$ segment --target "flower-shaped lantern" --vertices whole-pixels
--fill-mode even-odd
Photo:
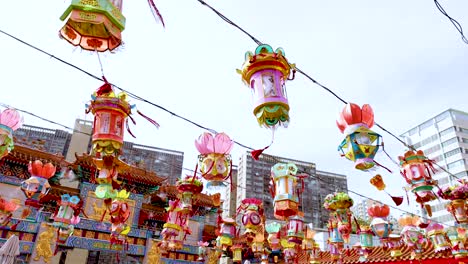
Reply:
[[[339,146],[338,148],[346,158],[354,162],[356,169],[365,171],[373,168],[376,164],[374,158],[379,148],[381,137],[380,135],[370,130],[374,124],[374,114],[370,105],[366,104],[361,107],[359,105],[352,103],[348,103],[341,112],[339,118],[336,122],[339,129],[346,137]]]
[[[221,220],[223,221],[222,222],[220,230],[220,234],[217,239],[217,243],[219,248],[223,250],[226,254],[227,248],[233,245],[233,239],[235,238],[236,234],[236,223],[234,219],[232,218],[225,218]]]
[[[75,46],[79,46],[86,50],[102,52],[108,50],[113,50],[122,44],[122,40],[121,33],[124,29],[126,20],[122,13],[122,0],[72,0],[70,5],[60,18],[63,21],[67,19],[66,23],[60,31],[60,36]]]
[[[468,223],[468,214],[467,216],[468,206],[467,202],[468,196],[468,181],[465,179],[460,179],[455,185],[442,188],[438,193],[441,198],[451,201],[447,207],[447,210],[452,214],[458,224],[466,227]]]
[[[179,192],[181,197],[181,201],[182,205],[181,206],[184,212],[186,213],[190,213],[192,209],[192,204],[193,196],[200,193],[203,189],[203,183],[195,176],[187,176],[185,177],[177,180],[177,188]]]
[[[432,216],[431,206],[427,203],[438,198],[432,189],[437,185],[437,181],[432,179],[432,173],[436,172],[433,166],[433,161],[429,159],[425,156],[423,151],[419,150],[415,152],[409,149],[404,155],[399,157],[401,169],[401,174],[409,185],[407,189],[414,193],[416,197],[416,202],[420,204],[422,208],[426,211],[429,216]]]
[[[451,245],[449,241],[445,230],[443,224],[433,222],[429,224],[429,225],[426,229],[427,235],[430,239],[433,245],[434,245],[434,249],[436,253],[441,253],[444,255],[449,255],[451,252]]]
[[[74,226],[80,222],[79,214],[81,205],[79,196],[71,196],[68,194],[63,194],[60,201],[58,211],[54,214],[53,219],[54,221],[52,225],[58,229],[57,243],[61,244],[65,244],[68,238],[73,234],[74,230]]]
[[[274,128],[278,126],[282,126],[287,127],[289,120],[289,106],[285,86],[285,82],[294,78],[295,66],[290,64],[285,57],[284,49],[280,48],[274,49],[266,43],[257,47],[254,54],[248,50],[245,55],[245,61],[241,70],[237,70],[242,76],[243,82],[253,90],[254,98],[254,108],[253,112],[260,126],[268,128]],[[293,72],[292,78],[288,78]]]
[[[468,257],[468,245],[466,235],[466,229],[462,227],[449,227],[447,230],[447,235],[451,243],[452,253],[452,255],[454,255],[456,259]]]
[[[126,237],[131,230],[130,226],[126,223],[131,213],[131,209],[126,201],[129,197],[131,193],[124,190],[120,190],[117,194],[116,198],[112,202],[110,210],[111,222],[111,244],[122,244],[126,241]]]
[[[223,133],[219,133],[214,136],[206,131],[195,141],[195,145],[198,151],[200,152],[198,165],[203,178],[209,182],[208,187],[224,186],[224,181],[228,179],[232,171],[232,162],[230,152],[233,146],[233,142],[227,134]]]
[[[424,247],[428,242],[422,230],[418,226],[420,222],[420,218],[417,216],[406,214],[398,219],[399,224],[403,227],[401,233],[403,240],[410,249],[412,249],[411,257],[415,259],[419,259],[424,250]]]
[[[18,209],[20,208],[20,205],[12,201],[7,201],[0,197],[0,226],[6,226],[9,222],[11,218],[13,213]]]
[[[281,249],[279,234],[281,227],[282,227],[280,223],[276,222],[272,222],[265,225],[265,229],[269,235],[267,239],[269,243],[271,249],[274,254],[280,253]]]
[[[372,220],[370,226],[373,232],[376,236],[380,238],[381,242],[385,245],[387,239],[392,231],[392,224],[387,221],[387,217],[388,217],[390,213],[390,209],[388,205],[376,203],[372,205],[367,209],[368,214],[372,217]]]
[[[17,110],[11,109],[4,109],[0,114],[0,159],[4,157],[14,148],[13,131],[17,130],[22,125],[23,121],[22,117],[20,115]]]
[[[242,221],[241,219],[243,225],[246,229],[244,233],[246,235],[248,242],[252,242],[254,238],[257,234],[260,227],[263,221],[263,207],[262,200],[254,198],[247,198],[242,200],[241,204],[238,209],[238,212],[243,212]]]
[[[51,187],[48,180],[55,175],[56,171],[56,167],[51,163],[44,164],[39,160],[33,161],[35,162],[30,162],[28,166],[28,170],[31,176],[30,178],[26,180],[21,183],[21,189],[27,197],[25,204],[33,207],[38,208],[42,207],[40,200],[47,194]]]
[[[298,205],[299,201],[299,192],[296,187],[299,179],[302,180],[302,178],[299,178],[297,174],[298,169],[296,165],[292,163],[276,163],[271,169],[271,175],[270,190],[271,194],[274,199],[274,215],[277,219],[282,220],[287,220],[288,217],[296,215],[299,209]]]
[[[349,241],[349,237],[352,230],[351,225],[351,218],[352,214],[350,208],[354,203],[352,199],[347,193],[341,192],[336,192],[332,194],[328,194],[325,198],[324,204],[324,208],[330,211],[329,228],[331,242],[342,243],[340,237],[347,243]]]

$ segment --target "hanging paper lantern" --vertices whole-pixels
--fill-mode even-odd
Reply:
[[[339,118],[336,122],[339,129],[346,137],[342,142],[338,148],[346,158],[354,162],[355,162],[355,168],[359,170],[368,170],[372,168],[376,165],[374,158],[379,148],[381,137],[380,135],[370,130],[374,124],[374,114],[371,106],[367,104],[363,105],[362,109],[357,105],[353,103],[348,103],[340,114]]]
[[[374,234],[379,237],[382,243],[386,240],[392,231],[392,224],[387,221],[387,218],[390,213],[390,209],[388,205],[384,204],[376,204],[371,205],[367,210],[368,214],[373,218],[370,225]]]
[[[261,254],[264,252],[264,234],[262,231],[264,230],[259,230],[259,232],[257,232],[252,242],[251,249],[252,247],[252,251],[257,257],[262,255]]]
[[[314,239],[315,233],[313,229],[313,225],[314,224],[310,223],[306,225],[305,226],[304,239],[302,242],[302,249],[306,251],[308,255],[309,259],[309,263],[313,264],[317,264],[320,263],[319,260],[320,249],[318,243],[316,243]]]
[[[182,210],[186,213],[190,213],[192,209],[192,200],[193,196],[200,193],[203,189],[203,183],[195,176],[188,176],[188,175],[182,179],[178,179],[176,185],[181,197],[181,201],[182,205],[181,204]]]
[[[9,222],[11,218],[13,213],[18,209],[20,208],[20,205],[12,201],[7,201],[0,197],[0,226],[6,226]]]
[[[431,205],[425,204],[438,198],[432,189],[437,185],[437,181],[432,179],[432,175],[435,171],[433,164],[434,162],[426,157],[425,156],[423,151],[419,150],[416,152],[409,150],[404,155],[399,157],[402,175],[410,186],[407,188],[416,195],[416,202],[420,204],[422,208],[426,210],[428,215],[432,217]]]
[[[76,196],[71,196],[68,194],[64,194],[61,196],[61,200],[59,204],[59,208],[52,218],[54,221],[52,225],[58,229],[57,243],[61,244],[65,244],[68,238],[73,234],[74,230],[74,226],[78,224],[80,221],[79,213],[80,211],[79,207],[81,206],[80,202],[80,198]]]
[[[285,263],[296,263],[295,260],[297,260],[297,254],[296,245],[297,244],[288,242],[286,239],[281,239],[281,244],[283,248],[283,251]]]
[[[274,199],[274,215],[277,219],[281,220],[285,220],[289,217],[297,214],[298,210],[298,205],[299,201],[298,192],[296,189],[299,177],[298,179],[297,173],[298,169],[296,165],[292,163],[276,163],[271,169],[271,174],[272,182],[270,182],[270,190],[271,194]]]
[[[191,233],[188,233],[186,227],[185,228],[184,226],[182,231],[178,233],[178,235],[169,239],[168,247],[170,251],[180,250],[183,248],[183,244],[185,240],[187,234],[189,234]]]
[[[335,193],[327,195],[324,202],[324,208],[330,211],[330,215],[331,229],[328,231],[333,231],[334,233],[336,229],[342,237],[342,238],[346,244],[349,240],[349,237],[352,230],[351,225],[351,218],[352,214],[349,208],[353,205],[353,200],[349,196],[349,195],[343,192],[335,192]]]
[[[233,245],[233,240],[236,235],[236,223],[234,219],[230,218],[224,218],[221,225],[220,234],[217,239],[218,245],[218,247],[222,249],[225,253],[227,250],[227,248]]]
[[[366,261],[373,248],[373,232],[369,226],[360,226],[357,232],[359,236],[359,249],[360,261]]]
[[[419,259],[424,249],[425,244],[427,244],[427,240],[424,235],[421,229],[417,227],[420,221],[419,217],[407,214],[398,219],[399,224],[403,227],[401,232],[402,238],[408,247],[412,249],[412,255],[411,253],[412,258]]]
[[[127,123],[127,117],[129,117],[131,113],[131,107],[127,101],[127,94],[123,92],[116,95],[110,83],[109,84],[106,79],[105,82],[97,91],[93,93],[91,103],[87,108],[86,113],[91,112],[94,116],[92,139],[92,148],[93,152],[98,158],[109,155],[111,156],[118,157],[121,153],[121,149],[123,144],[124,132],[124,127]]]
[[[197,244],[199,248],[198,249],[198,256],[197,261],[202,261],[202,263],[205,259],[205,258],[207,255],[206,247],[210,244],[209,243],[204,241],[198,241]]]
[[[466,233],[466,229],[462,227],[449,227],[447,230],[447,235],[451,243],[452,253],[455,257],[457,259],[461,258],[465,258],[468,254],[468,247],[465,234]]]
[[[0,114],[0,159],[6,156],[14,147],[13,132],[22,126],[23,121],[20,115],[17,110],[11,109],[4,109]]]
[[[242,223],[246,229],[244,233],[246,235],[248,242],[252,242],[258,231],[263,221],[263,207],[262,200],[254,198],[247,198],[242,201],[240,206],[238,209],[238,213],[243,210]]]
[[[441,253],[445,255],[447,255],[451,253],[451,246],[445,231],[443,225],[438,223],[432,222],[426,229],[427,235],[430,239],[433,245],[434,245],[434,249],[436,253]]]
[[[232,246],[231,249],[233,253],[233,255],[232,259],[234,263],[242,263],[242,252],[243,246],[240,244],[236,244]]]
[[[269,243],[271,249],[274,254],[279,253],[281,249],[280,239],[279,238],[279,234],[278,234],[281,228],[281,224],[280,224],[276,222],[272,222],[268,224],[266,224],[265,229],[268,234],[269,234],[267,239]]]
[[[161,235],[163,239],[163,245],[167,245],[167,242],[172,238],[178,236],[181,231],[183,231],[184,227],[188,224],[188,215],[183,212],[181,202],[178,200],[170,200],[169,205],[166,209],[168,212],[168,214],[166,222],[163,226],[163,231],[162,229]]]
[[[224,185],[224,181],[231,175],[232,169],[232,162],[230,152],[233,146],[233,142],[226,133],[219,133],[214,136],[212,134],[205,132],[195,141],[195,145],[198,151],[200,152],[198,165],[203,178],[209,181],[209,186],[213,186]]]
[[[56,167],[51,163],[44,164],[39,160],[33,161],[35,162],[30,162],[28,166],[28,170],[31,176],[30,178],[26,180],[21,183],[21,189],[27,197],[25,204],[33,207],[38,208],[42,207],[40,200],[47,194],[51,187],[48,180],[55,175]]]
[[[303,225],[303,214],[302,212],[298,212],[298,214],[294,216],[290,216],[288,220],[287,227],[287,232],[288,242],[298,244],[296,245],[301,245],[304,238]]]
[[[468,207],[467,201],[468,197],[468,181],[465,179],[460,179],[456,184],[452,186],[448,186],[443,188],[438,191],[438,195],[442,198],[450,201],[447,207],[447,211],[451,213],[455,219],[458,224],[466,225],[468,222],[468,217],[467,213]]]
[[[79,46],[86,50],[97,51],[102,52],[108,50],[113,50],[119,46],[122,42],[121,32],[125,29],[125,24],[126,20],[122,13],[122,0],[72,0],[71,4],[66,10],[60,18],[63,21],[67,19],[66,23],[60,31],[60,35],[71,44],[75,46]]]
[[[125,190],[120,190],[115,198],[112,202],[109,214],[110,214],[111,218],[111,240],[110,238],[111,245],[115,244],[119,245],[123,245],[126,241],[126,237],[132,228],[126,224],[126,222],[130,216],[131,210],[128,204],[125,200],[130,196],[130,193]]]
[[[285,85],[285,81],[294,79],[294,65],[290,64],[285,57],[284,49],[278,48],[274,51],[272,47],[266,44],[257,47],[254,55],[249,50],[245,55],[245,61],[241,70],[237,70],[242,76],[242,78],[246,85],[253,89],[254,97],[254,114],[260,126],[268,128],[274,128],[278,126],[282,126],[287,127],[289,120],[289,107]],[[292,71],[293,77],[289,78]]]

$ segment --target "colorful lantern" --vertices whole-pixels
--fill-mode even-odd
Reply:
[[[168,212],[168,214],[166,222],[163,226],[163,231],[162,229],[161,235],[163,239],[163,246],[166,246],[168,241],[172,238],[177,237],[181,231],[183,231],[184,227],[188,224],[188,214],[183,213],[182,205],[180,200],[170,200],[169,205],[166,209]]]
[[[353,103],[348,103],[340,114],[339,118],[336,122],[339,129],[346,137],[342,142],[338,148],[346,158],[354,162],[356,169],[365,171],[371,169],[377,164],[374,160],[374,158],[379,148],[381,137],[380,135],[370,130],[374,124],[374,114],[370,105],[366,104],[361,107]]]
[[[373,232],[369,226],[359,226],[357,232],[359,236],[359,249],[360,261],[366,261],[373,248]]]
[[[309,259],[309,263],[313,264],[317,264],[321,262],[319,261],[320,255],[320,249],[318,243],[316,243],[314,239],[315,233],[313,229],[313,225],[314,224],[310,223],[306,225],[305,226],[305,236],[303,241],[302,242],[302,249],[306,251],[308,255]]]
[[[74,230],[74,226],[80,222],[80,216],[79,218],[80,208],[80,198],[76,196],[71,196],[68,194],[62,194],[60,203],[58,211],[54,214],[53,219],[54,221],[52,225],[58,228],[57,242],[61,244],[65,244],[68,238],[72,235]]]
[[[281,239],[281,244],[283,248],[283,251],[285,263],[297,263],[295,262],[297,259],[297,255],[296,244],[294,243],[290,243],[285,239]]]
[[[449,227],[447,230],[447,235],[451,243],[452,253],[455,257],[456,259],[461,258],[468,256],[468,251],[466,238],[465,234],[466,230],[462,227]]]
[[[294,216],[290,216],[287,225],[287,232],[288,242],[298,244],[296,245],[301,245],[304,238],[303,225],[303,214],[302,212],[298,212],[298,214]]]
[[[403,227],[401,233],[403,240],[409,248],[413,250],[411,254],[412,258],[419,259],[424,249],[424,245],[427,244],[427,240],[424,235],[421,229],[417,227],[419,225],[420,221],[419,217],[407,214],[398,219],[399,224]]]
[[[204,261],[207,254],[206,247],[210,244],[207,242],[201,241],[197,241],[199,242],[197,243],[199,248],[198,249],[198,257],[197,261]]]
[[[425,157],[424,152],[420,150],[416,152],[409,150],[404,155],[399,157],[402,175],[410,186],[407,189],[414,193],[416,197],[416,202],[420,204],[423,209],[425,209],[428,215],[432,217],[432,213],[430,205],[426,203],[438,198],[433,191],[433,187],[437,185],[437,181],[432,179],[431,173],[435,172],[433,165],[433,161]]]
[[[370,225],[374,234],[379,237],[382,243],[386,240],[392,231],[392,224],[387,221],[387,218],[390,213],[390,209],[388,205],[384,204],[374,204],[367,209],[368,214],[373,218]]]
[[[198,151],[200,152],[198,165],[202,174],[202,177],[208,181],[210,186],[214,186],[223,185],[223,182],[231,175],[232,169],[232,162],[230,152],[233,146],[233,142],[226,133],[219,133],[214,136],[212,134],[205,132],[195,141],[195,145]]]
[[[7,201],[0,197],[0,226],[6,226],[9,222],[11,218],[13,213],[18,209],[20,208],[20,205],[12,201]]]
[[[223,218],[222,221],[221,227],[220,234],[218,237],[218,242],[219,248],[221,248],[225,253],[229,247],[233,245],[233,240],[236,235],[236,223],[234,219],[230,218]]]
[[[353,200],[349,196],[349,195],[343,192],[335,192],[335,193],[327,195],[324,202],[324,208],[330,211],[330,218],[329,231],[333,232],[338,231],[345,243],[349,242],[349,237],[352,230],[351,225],[351,216],[352,214],[349,208],[353,205]]]
[[[267,239],[269,243],[271,249],[274,254],[279,253],[281,249],[280,239],[279,238],[279,234],[278,234],[281,228],[281,224],[280,224],[276,222],[272,222],[268,224],[266,224],[265,229],[267,232],[269,234]]]
[[[176,184],[179,192],[181,196],[181,203],[182,211],[186,213],[190,213],[192,209],[192,201],[193,195],[199,194],[203,189],[203,183],[195,176],[186,176],[186,177],[182,179],[178,179]]]
[[[126,20],[122,13],[122,0],[72,0],[71,4],[66,10],[60,18],[63,22],[66,18],[68,20],[60,31],[60,35],[71,44],[75,46],[79,46],[86,50],[103,52],[107,50],[113,50],[119,46],[122,42],[121,32],[125,29],[125,24]]]
[[[259,230],[255,236],[255,237],[251,246],[252,250],[252,251],[257,257],[261,256],[264,251],[264,234],[262,231],[264,230]]]
[[[302,177],[296,175],[298,169],[296,165],[292,163],[276,163],[271,169],[271,176],[272,180],[270,183],[270,190],[271,194],[274,199],[274,215],[277,219],[281,220],[285,220],[289,217],[297,214],[298,210],[299,194],[300,193],[297,189],[298,179],[302,181]],[[304,184],[302,184],[302,189],[303,191]]]
[[[450,201],[449,205],[447,206],[447,210],[452,214],[458,224],[464,225],[468,224],[468,217],[467,213],[468,207],[467,201],[468,197],[468,181],[465,179],[460,179],[457,184],[443,188],[438,191],[438,195],[442,198]]]
[[[396,234],[390,234],[387,239],[383,240],[384,242],[382,243],[390,249],[390,256],[393,257],[398,257],[402,255],[403,254],[401,250],[403,246],[403,242],[401,236]]]
[[[261,225],[263,221],[263,207],[262,200],[254,198],[247,198],[242,200],[241,204],[238,209],[238,214],[241,210],[244,213],[242,217],[242,223],[246,229],[244,233],[246,236],[248,241],[251,242],[258,232],[258,230]]]
[[[451,253],[451,246],[445,231],[443,225],[438,223],[432,222],[426,229],[427,235],[431,240],[432,244],[434,245],[434,249],[436,253],[442,253],[445,255],[447,255]]]
[[[38,208],[42,207],[40,200],[47,194],[51,187],[48,180],[55,175],[56,167],[51,163],[44,164],[39,160],[33,161],[35,162],[30,162],[28,166],[28,170],[31,176],[30,178],[26,180],[21,183],[21,189],[27,197],[25,204],[33,207]]]
[[[110,210],[111,222],[111,245],[114,244],[122,245],[126,241],[126,237],[131,230],[130,226],[126,224],[126,222],[130,216],[131,210],[128,204],[125,200],[130,196],[130,193],[125,190],[120,190],[117,194],[116,198],[112,202]]]
[[[20,115],[16,110],[12,109],[4,109],[0,114],[0,159],[6,156],[14,148],[13,131],[17,130],[22,125],[23,121]]]
[[[232,246],[231,249],[233,253],[233,255],[232,259],[234,263],[242,263],[242,250],[243,248],[241,244],[236,244]]]
[[[245,61],[241,70],[237,70],[242,76],[242,78],[246,85],[253,89],[254,97],[254,114],[260,126],[268,128],[274,128],[278,126],[288,127],[289,119],[289,107],[285,85],[285,81],[294,79],[294,66],[287,61],[283,48],[279,48],[274,51],[271,46],[264,44],[257,47],[254,55],[249,50],[245,55]],[[289,77],[292,71],[292,78]]]

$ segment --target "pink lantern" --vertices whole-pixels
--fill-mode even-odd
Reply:
[[[21,117],[17,111],[13,109],[4,109],[0,114],[0,159],[4,157],[14,148],[13,135],[13,131],[17,130],[22,125],[23,121]]]
[[[195,141],[195,145],[198,151],[200,152],[199,159],[200,172],[202,173],[202,177],[208,181],[209,181],[209,185],[213,186],[222,185],[222,182],[230,176],[231,172],[232,162],[230,152],[233,146],[233,142],[226,133],[219,133],[214,136],[212,134],[205,132]]]
[[[296,245],[301,245],[304,238],[303,225],[303,214],[302,212],[298,212],[298,214],[294,216],[289,217],[289,219],[287,225],[287,232],[288,242],[298,244]]]
[[[430,238],[433,245],[436,253],[442,253],[446,255],[452,254],[451,253],[451,246],[449,241],[445,230],[443,225],[438,223],[433,222],[426,228],[427,236]]]
[[[163,245],[167,245],[167,242],[174,238],[178,237],[181,231],[183,231],[188,222],[188,214],[183,213],[182,205],[179,200],[169,200],[169,207],[165,209],[168,211],[168,216],[166,222],[163,226],[163,231],[162,229],[161,235],[163,239]]]

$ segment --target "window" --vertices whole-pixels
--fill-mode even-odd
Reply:
[[[460,127],[459,130],[460,132],[468,134],[468,129]]]
[[[449,170],[455,168],[459,166],[461,166],[465,164],[465,160],[462,159],[451,163],[447,165],[447,167]]]
[[[433,120],[429,120],[419,126],[420,130],[423,130],[432,126],[433,124]]]
[[[458,138],[457,137],[453,137],[455,138],[452,138],[448,140],[443,142],[442,145],[444,147],[446,147],[454,143],[458,142]]]
[[[438,184],[441,186],[442,185],[444,185],[448,183],[448,177],[443,177],[445,178],[442,178],[438,180]]]
[[[468,175],[468,171],[465,171],[458,173],[454,175],[456,178],[460,178],[467,177]]]
[[[447,158],[451,156],[455,155],[462,152],[462,148],[456,148],[456,149],[449,151],[448,152],[444,154],[445,158]]]
[[[464,143],[468,143],[468,139],[466,138],[462,138],[462,142]]]
[[[451,127],[442,131],[441,133],[440,131],[440,135],[441,137],[456,131],[454,126],[452,127]]]
[[[434,146],[429,148],[424,151],[426,155],[428,155],[440,150],[441,149],[440,145],[436,145]]]
[[[449,117],[450,116],[450,112],[448,111],[446,112],[445,112],[441,114],[440,115],[435,117],[436,122],[440,122]]]

